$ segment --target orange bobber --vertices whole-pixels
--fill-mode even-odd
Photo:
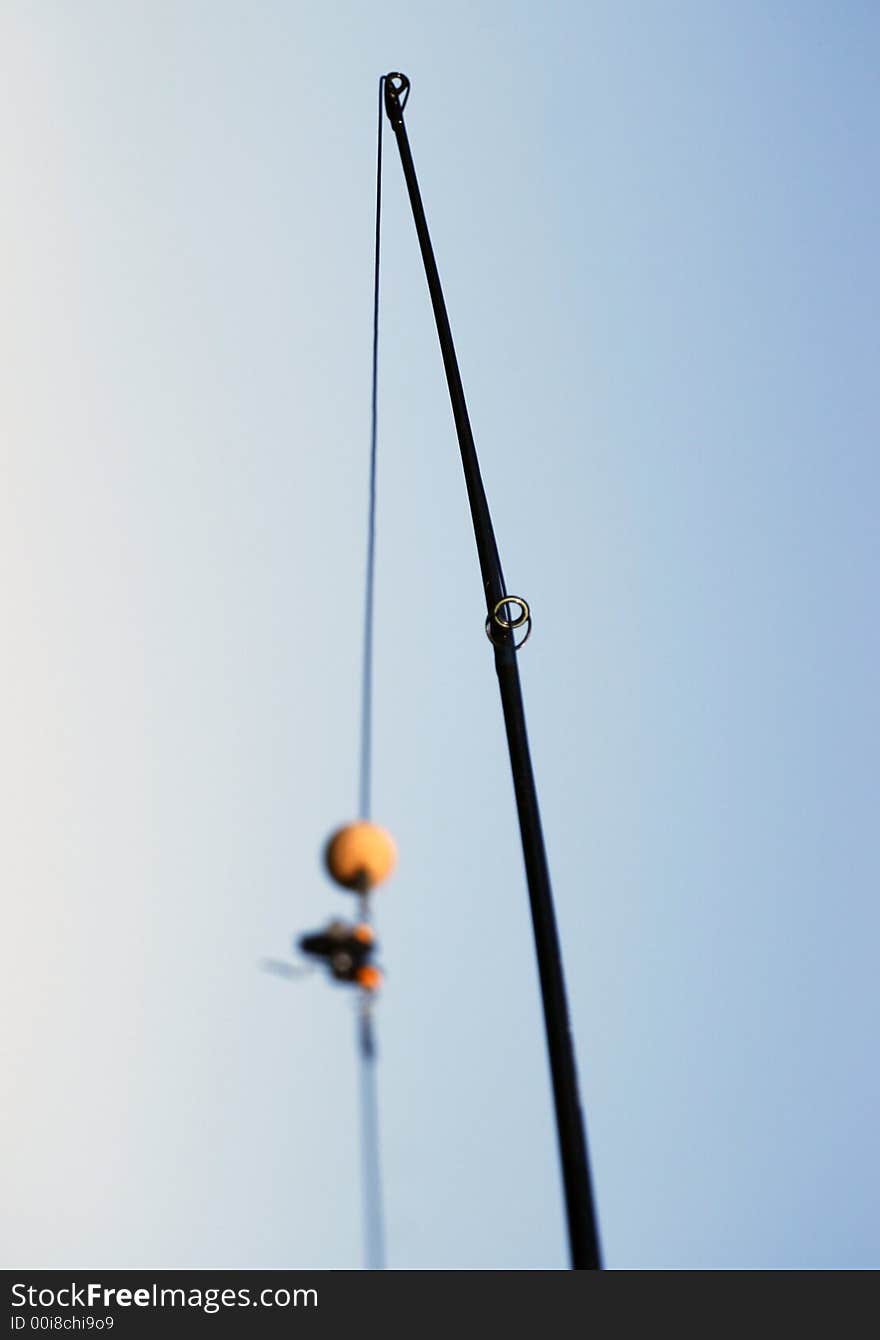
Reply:
[[[387,879],[396,864],[397,854],[394,841],[386,830],[370,822],[361,820],[344,826],[332,835],[325,850],[325,859],[328,872],[337,883],[348,889],[365,892]]]

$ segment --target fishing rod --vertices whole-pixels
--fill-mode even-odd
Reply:
[[[449,320],[403,116],[410,90],[410,79],[397,71],[384,75],[384,108],[396,139],[431,299],[457,434],[486,601],[486,633],[493,646],[516,801],[535,940],[565,1196],[571,1261],[573,1269],[602,1269],[597,1221],[551,886],[527,734],[517,654],[531,631],[531,612],[525,599],[507,593],[469,418]]]

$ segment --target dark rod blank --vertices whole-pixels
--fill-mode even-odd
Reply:
[[[572,1269],[602,1269],[601,1253],[556,922],[525,719],[513,632],[490,623],[517,807],[536,946],[565,1195]],[[396,137],[431,297],[456,427],[490,622],[506,592],[494,532],[476,453],[448,317],[403,117],[409,82],[404,75],[389,72],[384,79],[385,109]]]

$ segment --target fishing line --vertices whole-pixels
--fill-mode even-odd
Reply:
[[[376,1065],[377,1059],[372,1000],[365,996],[359,1004],[358,1033],[358,1045],[360,1057],[360,1084],[363,1166],[365,1258],[366,1269],[381,1270],[385,1268],[384,1224],[379,1133],[379,1121]]]
[[[359,817],[332,832],[323,855],[328,875],[339,887],[358,898],[358,920],[334,918],[323,928],[297,937],[299,951],[324,964],[334,982],[346,984],[356,992],[360,1086],[361,1142],[365,1264],[368,1269],[384,1269],[384,1229],[380,1155],[376,1041],[373,1009],[384,976],[374,957],[378,948],[371,922],[371,897],[373,890],[390,876],[396,863],[396,847],[390,832],[370,821],[372,745],[374,608],[376,534],[378,364],[383,120],[384,75],[379,81],[376,190],[368,513],[364,602],[359,789]],[[282,963],[283,976],[297,972]]]
[[[359,809],[360,819],[369,820],[371,804],[374,594],[375,586],[379,319],[383,119],[383,77],[379,79],[374,256],[374,274],[368,511],[363,641]],[[364,1205],[365,1257],[367,1269],[382,1270],[385,1263],[383,1203],[380,1155],[378,1097],[376,1072],[377,1054],[372,1000],[366,992],[359,1003],[358,1040],[360,1075],[362,1178]],[[365,881],[361,889],[360,908],[363,921],[370,921],[369,884]]]
[[[379,82],[374,260],[374,273],[369,483],[362,673],[361,738],[359,813],[362,819],[370,819],[371,794],[373,645],[376,512],[379,308],[383,118],[383,76]]]

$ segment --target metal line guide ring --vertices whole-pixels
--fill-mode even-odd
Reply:
[[[527,641],[532,629],[532,619],[529,605],[523,598],[512,595],[506,595],[497,601],[491,614],[487,616],[485,626],[487,636],[494,646],[502,646],[504,642],[497,640],[496,628],[505,633],[525,627],[525,631],[519,642],[514,641],[514,650],[519,650]],[[519,614],[512,618],[504,616],[512,612],[507,606],[519,607]]]

